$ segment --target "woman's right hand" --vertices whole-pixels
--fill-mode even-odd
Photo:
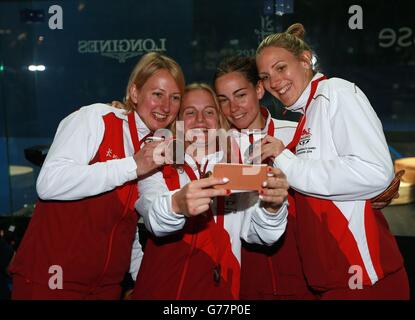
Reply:
[[[163,141],[156,141],[147,143],[134,155],[134,159],[137,165],[137,174],[138,178],[142,177],[148,174],[157,168],[164,164],[164,162],[158,160],[163,159],[163,153],[165,148],[162,146],[166,143]]]
[[[220,196],[230,195],[231,191],[222,189],[214,189],[213,186],[227,183],[229,180],[226,178],[222,179],[211,177],[193,181],[187,184],[172,196],[172,210],[177,214],[182,214],[188,217],[196,216],[205,212],[209,209],[212,198]]]
[[[110,105],[113,107],[117,108],[118,109],[124,109],[125,107],[125,106],[122,102],[115,100],[116,101],[112,101]]]

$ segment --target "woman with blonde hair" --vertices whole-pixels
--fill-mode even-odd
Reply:
[[[185,143],[186,151],[183,164],[167,165],[160,171],[139,181],[140,196],[135,208],[142,215],[147,229],[151,234],[146,245],[144,257],[137,278],[132,299],[239,299],[241,238],[248,242],[264,245],[274,244],[285,230],[287,211],[285,200],[288,186],[284,175],[277,169],[270,169],[272,177],[268,177],[260,199],[256,193],[231,194],[231,190],[215,189],[214,185],[227,184],[226,180],[206,176],[207,171],[211,171],[214,165],[224,161],[225,147],[221,146],[215,147],[217,139],[211,132],[225,127],[226,120],[220,111],[214,91],[207,84],[191,84],[186,88],[179,114],[179,120],[183,121],[185,136],[193,138]]]
[[[148,53],[142,57],[131,73],[125,100],[126,109],[119,109],[99,103],[83,107],[68,116],[60,123],[52,145],[37,180],[37,191],[40,198],[28,228],[11,267],[13,275],[13,299],[120,299],[121,289],[120,284],[130,265],[132,243],[136,234],[137,216],[133,206],[137,198],[136,180],[156,169],[158,165],[153,160],[153,152],[157,146],[157,142],[149,143],[142,147],[142,142],[151,132],[168,126],[176,118],[185,84],[181,68],[174,60],[160,53]],[[135,247],[136,260],[140,260],[141,247]]]
[[[294,24],[285,32],[271,35],[264,39],[257,49],[256,60],[260,78],[266,90],[281,102],[288,110],[302,114],[292,141],[286,145],[280,139],[272,138],[263,142],[269,152],[262,154],[263,158],[274,157],[274,165],[284,171],[291,187],[295,190],[296,224],[299,253],[308,285],[323,299],[409,299],[408,281],[401,254],[381,212],[372,208],[370,199],[375,197],[387,188],[393,177],[393,166],[380,121],[365,95],[354,83],[338,78],[327,79],[323,74],[314,72],[312,66],[312,50],[304,40],[305,30],[301,24]]]

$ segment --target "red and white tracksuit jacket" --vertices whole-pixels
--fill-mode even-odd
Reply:
[[[296,232],[296,216],[294,199],[292,197],[292,191],[288,197],[289,207],[289,211],[286,231],[276,244],[268,247],[253,244],[243,243],[242,250],[241,281],[240,298],[249,300],[272,299],[315,299],[314,295],[310,292],[305,279],[297,247]],[[286,145],[292,140],[297,124],[296,122],[273,119],[265,108],[261,108],[261,112],[266,120],[264,128],[261,130],[247,131],[249,130],[234,131],[234,138],[240,147],[241,153],[241,161],[245,161],[249,145],[267,135],[272,136],[280,140]]]
[[[240,283],[241,238],[248,242],[266,245],[274,244],[284,232],[287,220],[287,207],[286,202],[277,214],[268,214],[259,204],[258,195],[254,193],[241,193],[214,199],[211,210],[213,215],[208,214],[190,218],[171,212],[171,195],[191,181],[200,177],[198,166],[190,156],[186,155],[185,160],[191,173],[166,165],[163,170],[146,179],[139,181],[140,197],[135,207],[142,216],[147,229],[152,233],[146,245],[144,257],[136,281],[133,299],[238,299]],[[203,172],[212,171],[214,164],[222,161],[223,153],[218,152],[205,157],[201,162],[200,168],[204,168]],[[220,282],[214,281],[213,271],[219,263],[221,267]]]
[[[295,197],[298,247],[307,281],[312,288],[322,292],[338,288],[348,288],[351,277],[356,275],[356,269],[361,272],[363,285],[370,286],[386,276],[397,271],[403,267],[403,261],[395,241],[381,212],[372,209],[369,200],[383,191],[389,184],[394,176],[392,163],[380,121],[363,92],[354,84],[338,78],[320,81],[315,92],[311,92],[311,82],[298,100],[289,110],[303,113],[310,95],[310,103],[307,110],[303,129],[300,133],[298,143],[295,148],[295,154],[289,150],[284,150],[275,160],[275,166],[279,167],[287,176],[289,184],[295,191]],[[317,74],[312,81],[319,79],[323,75]]]
[[[11,266],[11,271],[17,279],[13,288],[14,298],[33,299],[67,299],[100,298],[119,299],[121,289],[120,284],[130,265],[132,244],[135,236],[138,217],[133,205],[138,197],[136,183],[136,166],[133,157],[134,151],[133,144],[139,143],[136,125],[143,125],[137,114],[131,112],[128,118],[123,111],[101,104],[97,104],[82,108],[69,116],[61,122],[38,181],[39,194],[45,200],[39,200],[28,228]],[[51,266],[59,266],[62,271],[63,289],[50,290],[49,283]],[[88,157],[93,159],[82,163]]]

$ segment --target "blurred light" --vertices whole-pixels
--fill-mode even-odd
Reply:
[[[0,72],[3,72],[4,70],[5,69],[3,64],[1,64],[0,67]]]
[[[43,10],[27,9],[22,9],[24,10],[20,10],[20,20],[21,22],[30,24],[31,23],[44,22],[45,20],[45,14]]]
[[[24,33],[19,34],[17,38],[17,40],[22,41],[20,40],[25,40],[27,37],[27,33],[23,32]]]
[[[279,16],[281,16],[285,14],[290,14],[294,13],[294,0],[275,0],[275,14]]]
[[[312,63],[312,67],[314,70],[317,65],[318,60],[316,54],[315,56],[313,53],[311,63]]]
[[[0,34],[11,34],[11,29],[0,29]]]
[[[38,71],[45,71],[46,69],[47,68],[43,65],[29,65],[28,68],[28,70],[33,72]]]
[[[265,0],[264,2],[264,6],[263,11],[264,9],[264,15],[269,16],[274,14],[274,1],[272,0]]]

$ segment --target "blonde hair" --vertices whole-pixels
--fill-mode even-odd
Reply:
[[[272,34],[263,39],[257,49],[256,54],[258,55],[264,48],[272,46],[275,47],[280,47],[285,49],[292,53],[295,57],[300,58],[301,54],[305,51],[312,51],[309,45],[304,41],[305,31],[304,26],[300,23],[295,23],[288,28],[285,32],[280,33]]]
[[[199,90],[203,90],[209,93],[212,97],[214,101],[214,107],[217,113],[218,117],[218,129],[223,129],[227,132],[230,128],[230,125],[221,108],[215,92],[211,86],[205,83],[199,83],[195,82],[186,86],[184,92],[183,96],[192,91]],[[177,119],[181,120],[183,115],[184,109],[183,100],[182,98],[182,103],[180,109]],[[228,143],[226,152],[228,161],[231,158],[231,148],[230,143]],[[176,121],[174,121],[170,128],[174,136],[176,136]],[[183,171],[183,166],[179,164],[173,165],[180,170]]]
[[[131,72],[126,90],[126,94],[123,101],[125,110],[128,112],[135,110],[136,106],[131,99],[130,94],[130,90],[133,85],[138,89],[142,88],[146,81],[159,70],[167,70],[175,80],[182,95],[185,87],[185,79],[181,68],[176,61],[166,55],[156,52],[151,52],[144,55],[135,66],[132,72]]]

